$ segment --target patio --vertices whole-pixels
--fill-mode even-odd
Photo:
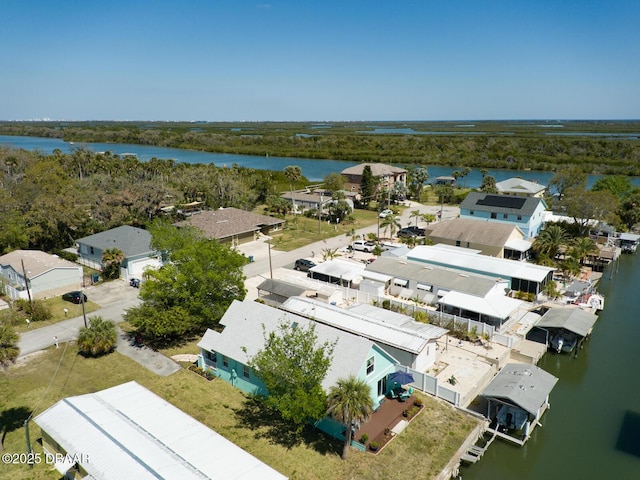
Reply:
[[[377,442],[384,443],[380,441],[384,438],[386,428],[392,430],[403,418],[403,411],[409,409],[414,406],[415,396],[413,394],[403,402],[396,399],[391,399],[387,397],[385,401],[381,404],[379,409],[372,414],[368,421],[355,431],[354,441],[360,441],[363,434],[367,434],[368,442],[376,441]]]

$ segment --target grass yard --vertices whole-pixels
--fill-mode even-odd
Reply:
[[[82,305],[64,301],[60,296],[47,299],[41,301],[50,308],[52,314],[52,318],[48,320],[39,322],[32,322],[29,328],[31,329],[44,327],[66,319],[77,317],[82,315]],[[93,302],[89,300],[85,303],[85,310],[87,315],[101,308],[99,305]],[[14,326],[16,332],[21,333],[27,331],[27,327],[26,322]],[[67,314],[65,317],[64,308],[68,310]]]
[[[168,377],[158,377],[117,352],[99,359],[89,359],[78,355],[74,345],[70,344],[68,348],[50,349],[33,357],[26,363],[14,366],[0,373],[0,429],[7,427],[4,449],[7,453],[25,452],[24,419],[34,410],[34,417],[63,397],[96,391],[128,381],[135,380],[238,445],[293,480],[338,479],[384,479],[396,477],[399,472],[419,472],[420,478],[432,478],[440,472],[476,424],[475,420],[430,397],[424,398],[425,408],[403,433],[377,455],[352,451],[346,461],[340,460],[341,444],[311,428],[299,434],[266,413],[250,399],[227,383],[217,380],[209,382],[192,372],[182,370]],[[1,465],[0,479],[57,479],[61,476],[41,464],[31,469],[27,466]],[[40,436],[38,427],[31,421],[30,433],[34,451],[42,451],[37,441]]]
[[[319,223],[317,219],[312,218],[308,218],[303,215],[297,215],[294,219],[293,215],[286,215],[287,224],[282,230],[270,233],[273,237],[273,248],[283,251],[290,251],[321,240],[342,235],[347,235],[350,237],[352,230],[356,230],[367,226],[376,224],[378,215],[377,211],[356,209],[353,213],[354,221],[350,222],[345,221],[338,224],[329,224],[325,221]],[[257,213],[265,213],[261,207],[254,210]],[[402,210],[406,207],[396,206],[396,208]]]

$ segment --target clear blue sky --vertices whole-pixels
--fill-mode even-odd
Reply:
[[[0,0],[0,119],[199,120],[222,121],[262,120],[285,121],[332,120],[640,119],[640,1],[540,0],[448,0],[388,1],[220,0],[145,1],[131,0]]]

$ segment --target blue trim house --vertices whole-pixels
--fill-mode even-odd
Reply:
[[[519,227],[524,234],[526,238],[535,238],[541,231],[547,206],[543,198],[533,197],[521,197],[502,195],[497,195],[478,192],[470,192],[460,206],[460,217],[465,218],[510,224]]]
[[[246,300],[242,302],[235,300],[220,321],[223,330],[219,332],[208,329],[198,345],[201,350],[198,359],[198,365],[245,392],[253,394],[268,394],[264,385],[247,364],[250,357],[254,356],[264,345],[264,335],[277,330],[281,322],[294,323],[305,329],[313,321],[301,316],[280,310],[257,302]],[[371,340],[345,332],[323,324],[314,322],[318,343],[337,341],[334,349],[332,363],[322,384],[326,392],[340,379],[352,375],[367,382],[370,387],[374,410],[378,408],[387,391],[387,376],[395,371],[396,360]],[[331,419],[326,417],[315,426],[337,438],[341,438],[344,427]]]
[[[106,249],[116,248],[122,251],[125,257],[121,265],[120,277],[127,279],[134,277],[140,278],[147,268],[157,269],[162,265],[160,257],[151,246],[152,235],[147,231],[140,228],[125,225],[82,238],[76,241],[78,248],[78,262],[89,267],[102,271],[102,254]]]

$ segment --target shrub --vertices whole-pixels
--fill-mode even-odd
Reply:
[[[390,300],[386,299],[382,301],[382,308],[385,309],[390,310],[391,304]]]
[[[415,399],[414,402],[414,406],[420,408],[424,405],[423,404],[422,400],[418,399]]]
[[[366,433],[362,434],[362,435],[360,439],[360,443],[362,444],[366,444],[368,440],[368,435]]]
[[[52,251],[53,254],[56,255],[61,258],[75,263],[78,259],[78,255],[71,252],[64,251],[64,250],[57,249]]]
[[[45,321],[51,319],[52,315],[50,308],[40,300],[35,300],[29,304],[28,300],[20,299],[16,301],[15,300],[14,305],[17,310],[23,312],[32,321]]]
[[[374,441],[370,443],[369,448],[373,451],[377,451],[379,447],[379,443],[375,441]]]
[[[81,327],[78,339],[78,345],[80,352],[86,355],[95,356],[100,356],[112,352],[115,348],[117,340],[117,334],[115,326],[111,321],[105,320],[100,317],[93,317],[90,321],[90,327]]]

